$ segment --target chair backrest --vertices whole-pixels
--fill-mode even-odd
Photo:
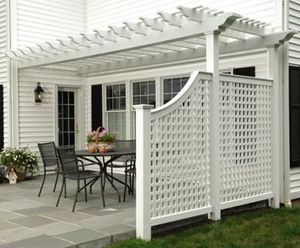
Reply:
[[[38,146],[41,156],[44,166],[44,167],[55,166],[55,165],[59,166],[57,153],[55,143],[53,142],[50,142],[46,143],[39,143]]]
[[[74,148],[68,147],[70,148],[59,148],[57,149],[58,151],[59,158],[62,169],[62,171],[64,174],[77,173],[79,172],[77,161]]]

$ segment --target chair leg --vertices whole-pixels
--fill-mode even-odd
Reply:
[[[86,179],[84,179],[84,183],[85,197],[85,202],[87,202],[87,192],[86,183]]]
[[[57,171],[56,179],[55,182],[53,190],[54,193],[56,190],[56,188],[59,176],[59,171]]]
[[[94,182],[90,184],[90,194],[92,194],[92,188],[96,181],[96,179]]]
[[[60,192],[56,205],[56,207],[58,207],[61,197],[64,187],[65,183],[65,178],[63,177],[62,185],[61,188]]]
[[[77,191],[75,197],[74,204],[73,205],[72,212],[76,211],[75,210],[76,205],[78,197],[78,194],[80,190],[80,182],[81,181],[77,180]]]
[[[113,183],[113,167],[111,167],[111,177],[112,175],[111,179]]]
[[[128,194],[131,195],[132,191],[132,174],[133,173],[129,172],[129,190]]]
[[[132,177],[131,181],[132,179],[131,184],[131,195],[134,196],[134,191],[135,177],[135,173],[132,173]]]
[[[44,170],[43,180],[41,186],[40,190],[38,194],[38,197],[40,197],[45,181],[46,175],[46,170]]]
[[[101,190],[101,194],[103,206],[104,208],[106,206],[105,202],[104,193],[104,188],[103,175],[105,179],[105,176],[103,172],[100,173],[100,178]]]
[[[125,203],[126,198],[126,194],[127,184],[127,168],[125,168],[125,180],[124,184],[125,182],[124,191],[123,200]],[[129,191],[130,193],[130,188]]]
[[[64,198],[67,198],[67,194],[66,183],[64,183]]]

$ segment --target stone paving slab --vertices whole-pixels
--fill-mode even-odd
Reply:
[[[3,231],[11,229],[21,227],[13,223],[11,223],[7,221],[1,221],[0,227],[0,231]]]
[[[49,224],[54,222],[54,220],[40,216],[26,216],[28,217],[23,217],[15,219],[10,220],[10,222],[17,224],[21,226],[28,227],[30,228]]]
[[[62,234],[64,233],[78,230],[82,228],[79,225],[75,225],[70,223],[60,222],[57,222],[41,226],[34,228],[37,231],[51,236],[56,235]]]
[[[41,214],[43,216],[52,218],[59,221],[74,222],[76,222],[80,220],[84,220],[93,218],[94,216],[89,214],[81,213],[78,211],[74,212],[74,213],[70,211],[72,210],[61,209],[57,209],[56,211],[52,211]]]
[[[36,237],[22,240],[1,245],[1,248],[61,248],[68,247],[73,244],[67,241],[52,237],[45,235],[41,235]]]
[[[11,229],[8,230],[0,231],[0,240],[4,241],[5,242],[11,242],[25,239],[41,235],[41,233],[37,231],[27,228],[23,227],[20,227]],[[1,245],[0,247],[2,248]]]
[[[101,232],[106,234],[107,235],[114,235],[118,234],[129,233],[133,232],[133,233],[132,237],[135,233],[135,227],[130,226],[125,224],[117,224],[119,225],[115,225],[108,227],[99,229]]]
[[[103,233],[94,231],[89,229],[87,229],[83,228],[72,232],[69,232],[57,235],[57,237],[59,237],[72,242],[77,243],[83,242],[84,243],[88,241],[95,240],[106,237],[107,235]]]
[[[16,218],[24,217],[24,215],[16,213],[15,213],[11,211],[0,209],[0,221],[13,219]]]
[[[75,183],[68,181],[67,186],[68,198],[62,198],[59,207],[55,207],[56,202],[59,192],[53,193],[54,175],[47,178],[41,197],[37,196],[41,182],[42,177],[38,177],[32,180],[20,182],[15,185],[3,184],[0,185],[0,248],[33,248],[37,247],[41,248],[72,247],[80,248],[103,247],[112,241],[135,236],[135,198],[127,195],[126,202],[118,202],[118,198],[116,193],[107,182],[105,192],[106,208],[102,207],[102,200],[100,196],[100,187],[93,187],[93,195],[88,194],[88,202],[84,202],[84,194],[80,194],[75,213],[71,212],[74,200]],[[124,187],[119,185],[119,191],[123,193]],[[60,180],[57,188],[60,189]]]
[[[1,202],[0,205],[0,209],[8,210],[10,211],[14,211],[26,209],[31,208],[43,206],[44,204],[35,201],[24,199],[20,199],[16,200]]]
[[[25,215],[27,216],[41,214],[53,211],[57,211],[57,208],[56,207],[48,206],[43,206],[39,207],[31,208],[15,211],[13,211],[19,214]]]

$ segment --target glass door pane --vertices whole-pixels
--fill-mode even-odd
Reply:
[[[60,147],[75,147],[75,102],[74,97],[75,99],[75,92],[71,91],[59,90],[58,93],[58,143]]]

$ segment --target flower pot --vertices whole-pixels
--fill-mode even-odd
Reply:
[[[116,143],[112,142],[99,142],[98,145],[98,149],[100,152],[103,151],[111,151],[115,149],[116,147]]]
[[[25,170],[21,168],[17,168],[16,167],[15,172],[17,176],[17,181],[19,181],[17,182],[22,181],[26,179],[26,170]]]
[[[93,153],[97,152],[97,144],[93,143],[91,143],[87,145],[88,151],[89,153]]]

